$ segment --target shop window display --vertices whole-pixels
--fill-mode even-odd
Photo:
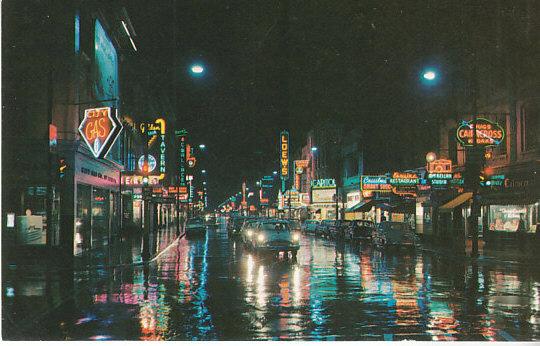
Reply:
[[[529,231],[531,224],[536,224],[537,220],[532,220],[535,216],[533,205],[492,205],[490,208],[489,229],[492,231],[516,232],[518,229],[521,217],[524,221],[526,230]]]

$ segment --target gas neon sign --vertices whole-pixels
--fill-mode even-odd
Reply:
[[[81,136],[94,156],[94,157],[99,158],[105,157],[117,138],[122,128],[122,125],[118,119],[116,114],[112,116],[113,109],[110,107],[103,107],[85,110],[85,115],[78,129]]]

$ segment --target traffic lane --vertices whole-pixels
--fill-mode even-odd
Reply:
[[[70,297],[71,304],[55,313],[42,328],[39,336],[48,335],[45,339],[104,340],[124,339],[133,340],[278,340],[294,339],[315,340],[530,340],[538,338],[538,273],[517,272],[505,268],[477,267],[456,263],[421,253],[381,252],[370,247],[331,242],[310,236],[303,236],[297,261],[283,260],[277,261],[267,257],[259,257],[244,249],[239,242],[231,241],[223,228],[208,232],[206,237],[180,241],[150,265],[141,266],[106,268],[92,275],[76,275],[77,293]]]
[[[380,252],[368,246],[352,247],[347,244],[339,244],[312,237],[303,237],[297,262],[273,260],[267,257],[259,257],[244,249],[239,242],[229,241],[222,230],[221,236],[213,238],[210,232],[207,275],[211,278],[205,288],[209,293],[207,303],[209,316],[214,317],[213,327],[222,339],[353,339],[396,340],[404,338],[422,340],[505,340],[504,336],[528,339],[538,334],[530,292],[512,292],[524,295],[520,305],[513,307],[534,319],[518,328],[497,310],[490,310],[486,304],[500,304],[498,296],[505,293],[500,284],[501,277],[511,278],[512,274],[496,268],[484,268],[476,271],[476,280],[470,274],[475,272],[474,268],[457,265],[420,253]],[[531,284],[532,276],[525,274],[510,281]],[[500,285],[491,286],[484,277],[495,278]],[[197,266],[190,269],[197,271]]]

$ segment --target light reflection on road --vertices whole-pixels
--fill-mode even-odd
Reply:
[[[309,236],[303,236],[297,260],[262,257],[247,250],[238,242],[228,239],[224,230],[208,230],[207,236],[197,239],[182,239],[154,262],[145,266],[119,267],[100,274],[96,282],[91,274],[88,280],[77,282],[80,292],[68,311],[49,321],[50,339],[60,338],[80,340],[97,339],[168,340],[285,340],[292,339],[315,340],[493,340],[502,341],[539,339],[540,333],[538,314],[540,309],[538,272],[452,262],[426,253],[403,253],[381,252],[365,245],[338,244]],[[8,296],[4,291],[5,304],[10,309],[24,309],[31,306],[29,302],[60,295],[54,290],[32,290],[32,287],[57,287],[54,276],[12,277],[8,271],[6,285],[10,288]]]

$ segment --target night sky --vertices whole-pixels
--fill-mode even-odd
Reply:
[[[168,117],[178,108],[178,122],[189,130],[194,144],[205,143],[207,147],[210,198],[213,206],[240,189],[242,177],[247,177],[249,184],[278,168],[277,140],[280,129],[290,129],[293,149],[297,151],[308,130],[319,123],[344,124],[347,128],[364,129],[364,145],[367,174],[420,166],[426,152],[437,147],[436,125],[444,107],[444,78],[437,89],[420,84],[419,75],[424,66],[435,66],[444,71],[451,67],[466,35],[471,14],[469,2],[421,1],[176,1],[176,34],[173,0],[156,2],[130,1],[125,3],[136,33],[137,52],[129,54],[127,61],[131,83],[148,95],[147,103],[133,112],[163,114]],[[192,78],[187,70],[192,62],[201,62],[208,70],[202,78]],[[175,82],[177,96],[175,105],[174,96]]]

